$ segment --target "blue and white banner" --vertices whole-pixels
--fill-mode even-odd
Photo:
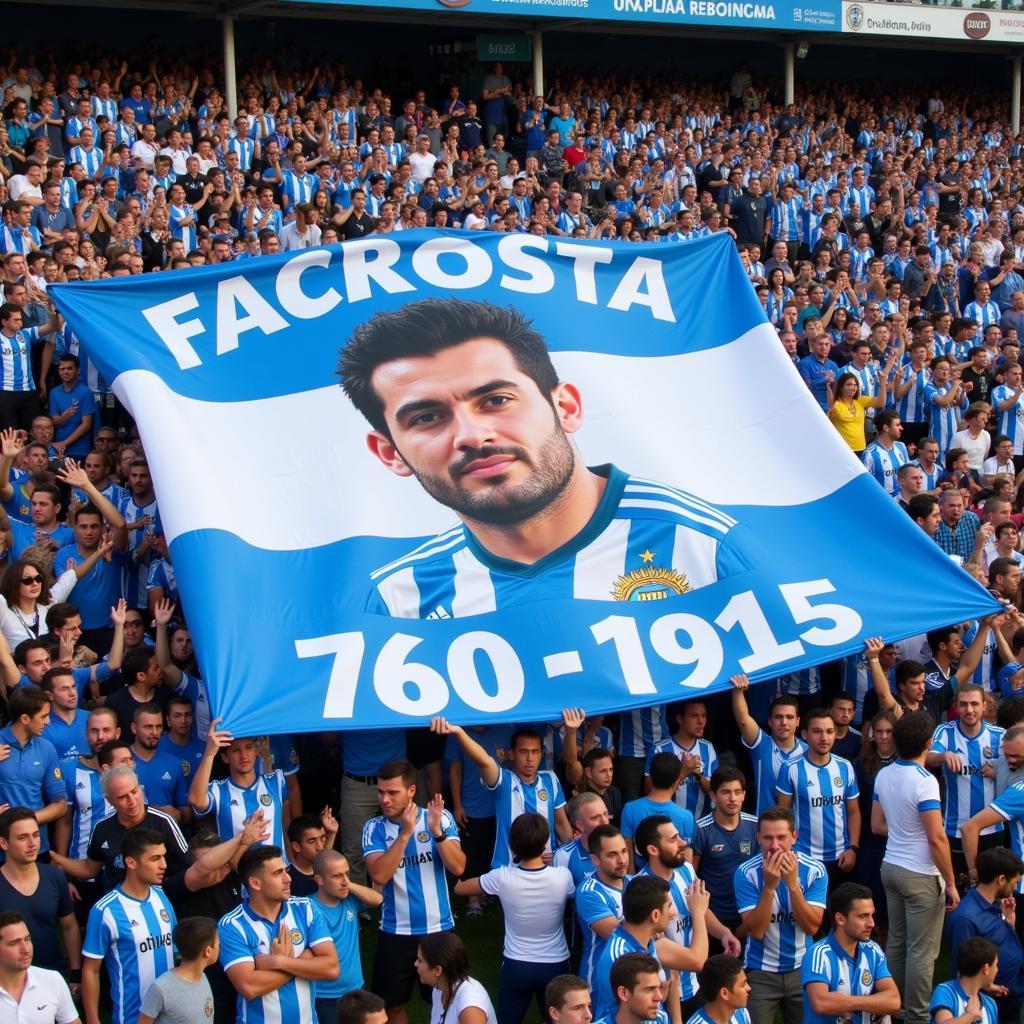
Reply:
[[[867,635],[897,639],[998,610],[994,600],[935,546],[865,472],[825,419],[767,323],[728,235],[688,243],[610,244],[514,234],[417,231],[204,269],[53,287],[50,294],[138,422],[157,487],[161,516],[212,706],[235,734],[415,725],[441,713],[460,723],[553,719],[569,704],[596,714],[726,688],[737,671],[762,680],[859,651]],[[338,384],[339,350],[345,349],[346,383],[376,429]]]
[[[413,9],[449,16],[453,25],[465,24],[465,19],[475,15],[488,16],[573,18],[635,24],[665,24],[780,29],[798,29],[802,31],[837,31],[841,28],[839,0],[806,0],[796,3],[781,3],[776,0],[398,0],[285,0],[290,3],[315,4],[322,7],[341,7],[374,8],[403,13]]]

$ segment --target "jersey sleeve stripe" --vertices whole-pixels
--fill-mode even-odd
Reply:
[[[666,502],[624,497],[620,503],[620,509],[631,508],[668,512],[678,517],[704,526],[708,529],[724,536],[728,533],[728,528],[718,521],[699,515],[681,506],[669,504]]]
[[[445,552],[458,545],[464,538],[463,528],[459,526],[453,530],[435,537],[406,555],[371,572],[370,578],[375,579],[409,563],[419,561]]]
[[[671,498],[680,504],[708,514],[718,519],[724,525],[730,527],[736,525],[736,520],[718,508],[706,501],[679,489],[646,478],[630,477],[625,486],[624,493],[650,492]]]

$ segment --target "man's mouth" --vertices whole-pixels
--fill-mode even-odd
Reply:
[[[516,457],[512,455],[504,454],[475,460],[463,468],[460,475],[484,478],[495,476],[505,472],[514,461]]]

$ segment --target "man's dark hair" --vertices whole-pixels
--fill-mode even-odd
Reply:
[[[773,713],[777,707],[784,706],[788,706],[795,709],[799,718],[800,710],[799,702],[796,696],[791,694],[778,694],[773,698],[769,707],[769,716]]]
[[[73,669],[61,665],[57,665],[46,671],[40,681],[39,686],[45,693],[52,694],[54,685],[54,679],[62,677],[71,677],[73,680]]]
[[[584,769],[591,768],[596,762],[615,757],[610,751],[601,747],[592,747],[582,758],[580,763]]]
[[[10,834],[10,830],[13,825],[19,821],[31,819],[35,822],[35,812],[27,807],[16,806],[12,807],[0,814],[0,838],[8,841]]]
[[[912,659],[907,659],[900,662],[895,666],[894,675],[894,680],[897,688],[910,679],[925,673],[925,669],[924,665],[917,661]]]
[[[543,338],[521,312],[510,306],[501,307],[488,303],[446,298],[421,300],[391,312],[379,313],[356,329],[341,352],[337,371],[347,396],[375,429],[390,437],[384,414],[383,403],[373,389],[371,379],[374,370],[384,363],[411,356],[432,356],[446,349],[476,338],[493,338],[501,341],[511,352],[518,368],[533,380],[542,394],[549,398],[559,380]]]
[[[632,992],[636,985],[639,976],[649,974],[660,976],[660,964],[656,958],[645,952],[634,952],[620,957],[612,964],[609,977],[612,992],[619,1003],[618,991],[620,987]]]
[[[976,935],[963,940],[957,949],[956,958],[956,970],[959,977],[974,977],[986,966],[994,963],[999,953],[999,947],[989,940]]]
[[[937,652],[939,646],[944,645],[949,643],[949,638],[954,634],[959,634],[958,626],[951,625],[950,626],[940,627],[927,632],[926,637],[929,649],[934,653]]]
[[[606,838],[613,838],[621,836],[621,832],[616,826],[609,824],[604,824],[596,827],[589,835],[587,841],[587,846],[589,853],[595,856],[599,855],[601,848],[602,841]]]
[[[663,825],[672,825],[672,819],[662,814],[654,814],[646,817],[637,824],[634,835],[634,845],[638,854],[642,859],[647,860],[648,856],[647,852],[649,847],[658,845],[658,831]]]
[[[400,757],[387,762],[378,769],[378,779],[386,780],[399,778],[406,787],[412,787],[416,781],[416,769],[412,762]]]
[[[671,788],[679,779],[682,769],[680,760],[671,752],[665,751],[652,756],[649,773],[653,788],[662,790]]]
[[[114,738],[104,743],[97,752],[97,762],[100,768],[110,766],[113,762],[114,755],[117,750],[126,750],[131,751],[131,744],[126,738]]]
[[[900,419],[899,415],[896,411],[888,409],[883,409],[877,413],[874,419],[876,426],[879,430],[884,427],[891,427],[893,423]]]
[[[381,1012],[386,1009],[385,1001],[379,996],[362,988],[349,991],[338,1001],[336,1024],[364,1024],[368,1015]],[[332,1024],[332,1022],[324,1022],[324,1024]]]
[[[561,974],[550,980],[545,988],[544,999],[545,1010],[549,1011],[552,1007],[559,1011],[563,1008],[570,992],[585,990],[589,992],[589,985],[585,980],[577,975],[569,974]]]
[[[18,723],[21,717],[25,715],[32,718],[52,703],[50,696],[37,686],[18,686],[8,699],[8,715],[10,723]]]
[[[1008,575],[1014,566],[1017,564],[1014,559],[1006,557],[999,557],[990,562],[988,580],[990,587],[995,585],[997,577]]]
[[[894,740],[898,756],[905,760],[911,760],[920,756],[925,750],[935,728],[935,722],[928,711],[907,712],[899,718],[894,727]]]
[[[978,883],[987,884],[993,882],[1001,875],[1009,879],[1024,874],[1024,862],[1007,847],[998,846],[984,850],[977,856],[977,867]]]
[[[303,837],[303,833],[308,830],[322,830],[324,827],[322,821],[315,815],[307,813],[295,817],[289,824],[287,831],[287,836],[290,843],[300,843]]]
[[[156,845],[165,845],[166,841],[164,836],[159,832],[153,829],[141,827],[128,830],[123,837],[121,848],[122,857],[125,862],[129,857],[137,861],[146,850]]]
[[[548,848],[550,837],[550,829],[546,817],[534,812],[525,812],[514,819],[509,831],[509,847],[516,861],[519,862],[541,856]]]
[[[130,650],[124,654],[121,670],[128,686],[135,683],[139,674],[144,674],[148,672],[151,659],[154,655],[153,649],[143,644],[138,648]]]
[[[999,704],[996,714],[996,724],[1001,728],[1008,731],[1024,723],[1024,697],[1009,697],[1003,699]],[[1006,736],[1004,735],[1003,739],[1005,743]]]
[[[907,505],[907,512],[914,521],[927,519],[938,503],[937,498],[931,494],[920,494],[913,495]]]
[[[0,912],[0,933],[5,928],[9,926],[26,923],[22,915],[16,911],[4,910]]]
[[[662,909],[671,890],[667,881],[654,875],[637,875],[626,885],[622,898],[622,912],[625,923],[635,925],[645,922],[653,911]]]
[[[279,847],[272,845],[251,846],[240,858],[237,870],[239,877],[243,883],[247,885],[251,877],[261,875],[265,865],[269,861],[283,856],[282,851]]]
[[[15,648],[13,652],[13,657],[16,665],[23,667],[27,664],[27,658],[30,651],[40,649],[50,653],[50,642],[46,639],[36,637],[21,641]]]
[[[182,918],[175,926],[172,935],[173,941],[183,961],[194,961],[199,959],[207,948],[215,944],[217,937],[217,923],[212,918],[200,916]]]
[[[736,768],[727,766],[723,766],[718,768],[710,775],[709,786],[711,792],[715,792],[724,785],[733,782],[739,782],[744,791],[748,788],[745,777],[742,771]]]
[[[858,883],[848,882],[840,885],[830,894],[828,901],[828,912],[830,920],[834,922],[836,914],[848,915],[854,902],[865,899],[869,900],[873,899],[873,894],[869,888]]]
[[[537,730],[531,727],[518,728],[512,732],[509,742],[509,750],[515,750],[518,746],[521,739],[525,738],[534,739],[542,744],[543,742],[541,735]]]
[[[51,606],[47,612],[45,619],[48,631],[52,634],[64,628],[71,619],[81,614],[78,606],[70,602],[60,602]]]
[[[785,821],[789,826],[791,831],[796,832],[796,823],[794,814],[790,809],[775,805],[767,808],[759,814],[757,821],[758,833],[762,823],[774,821]]]
[[[736,957],[725,954],[719,954],[709,958],[697,975],[700,994],[707,1004],[717,999],[722,989],[732,989],[738,976],[744,969],[742,961]]]

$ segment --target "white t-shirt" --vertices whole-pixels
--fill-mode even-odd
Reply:
[[[42,199],[41,185],[32,186],[27,176],[23,174],[13,175],[8,181],[8,188],[10,199],[13,200],[35,198]]]
[[[504,956],[509,959],[537,963],[558,963],[569,958],[563,924],[565,905],[575,892],[571,873],[566,867],[548,866],[537,869],[526,869],[515,864],[489,871],[479,879],[481,887],[487,894],[497,896],[501,902],[505,920]]]
[[[435,988],[432,993],[431,1024],[459,1024],[459,1016],[464,1009],[474,1007],[483,1010],[486,1015],[486,1024],[497,1024],[497,1018],[489,996],[483,986],[476,979],[469,977],[458,985],[446,1012],[442,1005],[440,990]]]
[[[428,151],[427,153],[422,155],[415,151],[408,153],[407,158],[411,167],[411,176],[414,181],[421,184],[432,175],[437,160],[436,156]]]
[[[19,1024],[69,1024],[80,1016],[73,1002],[69,988],[65,980],[58,972],[34,966],[29,966],[27,981],[20,1003],[15,1002],[12,996],[0,986],[0,1020],[15,1022]]]
[[[976,438],[972,438],[969,430],[964,429],[955,433],[953,437],[951,447],[959,447],[965,449],[968,453],[970,469],[981,472],[989,449],[991,440],[988,431],[982,430]]]
[[[884,861],[919,874],[940,875],[934,863],[920,814],[928,810],[941,810],[939,784],[935,777],[919,764],[901,760],[881,769],[876,778],[873,798],[880,803],[888,825],[888,837]]]
[[[992,456],[984,461],[982,471],[984,475],[1006,475],[1015,476],[1016,472],[1012,458],[1006,464],[1001,464],[996,456]]]

